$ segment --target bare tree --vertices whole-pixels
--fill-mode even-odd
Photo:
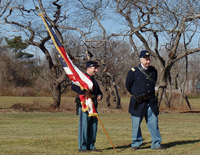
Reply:
[[[40,22],[42,20],[37,16],[38,12],[35,8],[34,5],[38,5],[45,18],[46,18],[50,25],[55,31],[60,41],[67,50],[68,53],[73,60],[81,60],[91,59],[92,55],[91,52],[91,48],[96,49],[102,47],[106,47],[106,40],[113,35],[110,35],[108,38],[105,30],[100,21],[100,15],[108,5],[108,1],[105,5],[101,1],[92,3],[86,6],[82,1],[75,1],[78,2],[74,4],[74,1],[64,1],[60,0],[49,2],[44,3],[40,0],[35,4],[33,0],[25,1],[16,1],[12,0],[8,5],[10,6],[6,10],[3,17],[5,24],[10,25],[14,36],[18,34],[23,35],[27,38],[30,45],[38,47],[42,51],[45,56],[48,63],[50,73],[49,78],[45,78],[42,74],[40,74],[43,78],[49,85],[49,87],[53,95],[53,105],[56,109],[60,104],[61,91],[65,89],[61,88],[63,82],[67,80],[67,77],[59,63],[55,61],[53,56],[50,51],[47,45],[52,46],[50,43],[49,45],[50,37],[44,27],[44,24]],[[74,35],[75,34],[79,33],[83,44],[86,48],[85,52],[86,58],[85,56],[81,57],[78,54],[78,57],[74,57],[71,53],[68,46],[70,46],[64,39],[66,31],[65,30],[71,31],[75,31]],[[115,81],[115,77],[110,73],[108,68],[106,65],[105,59],[101,60],[97,58],[92,58],[97,60],[102,63],[105,68],[104,70],[106,75],[112,78],[112,85],[115,90],[113,96],[117,95],[118,101],[117,108],[120,108],[120,98],[117,89]],[[95,31],[91,31],[95,26],[96,21],[103,36],[99,36],[99,32],[94,37]],[[76,10],[70,11],[68,7],[68,3]],[[89,11],[90,15],[89,16],[83,15],[83,11],[84,10],[88,13]],[[27,7],[27,3],[32,3],[32,7],[28,6]],[[81,20],[77,20],[78,17]],[[96,44],[96,46],[93,45]]]
[[[121,100],[119,95],[117,86],[115,80],[115,76],[114,76],[110,73],[110,69],[107,64],[108,62],[107,63],[108,57],[107,59],[108,53],[109,41],[107,37],[108,35],[106,30],[101,21],[104,17],[102,14],[107,9],[109,2],[108,0],[105,1],[101,0],[99,1],[85,2],[81,0],[79,0],[79,1],[81,5],[80,8],[82,14],[83,12],[91,14],[90,17],[90,22],[87,23],[91,23],[90,28],[94,27],[93,23],[94,24],[96,22],[98,26],[97,29],[99,32],[97,36],[89,40],[88,40],[86,36],[88,34],[81,34],[83,35],[85,44],[87,49],[96,48],[100,49],[101,53],[103,53],[102,58],[103,59],[95,58],[102,64],[103,70],[103,85],[105,89],[105,94],[107,105],[109,108],[110,106],[110,96],[112,95],[114,103],[115,103],[117,108],[121,108],[121,104],[120,102]],[[89,59],[92,57],[88,57]]]
[[[98,60],[103,65],[104,76],[109,78],[104,82],[107,84],[107,88],[112,87],[113,97],[118,96],[118,93],[115,76],[108,64],[107,58],[111,50],[109,49],[113,43],[112,37],[117,37],[122,40],[127,36],[136,56],[141,49],[147,49],[151,54],[159,72],[158,87],[159,85],[159,103],[164,100],[166,107],[170,107],[171,93],[167,98],[166,91],[167,86],[170,90],[171,84],[171,79],[170,75],[172,67],[175,63],[188,55],[199,51],[200,49],[197,44],[194,44],[194,39],[199,33],[198,28],[200,15],[198,7],[200,2],[196,0],[192,1],[192,2],[184,0],[173,1],[157,0],[141,1],[119,0],[110,1],[106,0],[85,1],[81,0],[73,1],[68,1],[60,0],[44,2],[38,0],[36,5],[38,5],[44,16],[53,28],[60,41],[67,50],[72,59],[77,60],[81,62],[90,59]],[[16,35],[21,33],[28,38],[29,44],[37,47],[42,51],[45,56],[49,66],[51,80],[50,84],[54,99],[54,103],[55,107],[58,107],[60,102],[60,95],[62,91],[61,85],[67,78],[65,74],[58,63],[55,62],[49,49],[52,45],[48,34],[43,24],[37,15],[38,13],[34,6],[36,2],[32,0],[22,1],[9,0],[8,3],[9,7],[4,7],[0,17],[4,19],[4,23],[12,27],[13,32],[8,35]],[[65,40],[66,31],[71,32],[79,36],[80,44],[85,53],[82,57],[80,54],[75,55],[69,50],[70,43]],[[103,23],[104,20],[110,20],[115,21],[116,24],[123,27],[120,31],[108,32]],[[179,52],[178,51],[179,44],[181,43],[185,44],[187,48],[185,48]],[[101,61],[95,54],[96,50],[103,55]],[[28,2],[33,4],[28,6],[23,4]],[[138,63],[138,58],[134,60]],[[79,64],[79,62],[75,60],[75,63]],[[189,46],[192,44],[196,46]]]
[[[199,8],[198,10],[199,1],[188,2],[184,1],[166,1],[162,0],[156,1],[152,0],[148,1],[132,1],[126,0],[127,1],[117,0],[116,3],[116,10],[123,18],[126,22],[129,28],[126,34],[130,36],[131,43],[136,50],[136,47],[134,42],[135,38],[139,39],[144,48],[147,49],[154,58],[157,63],[156,69],[158,67],[159,75],[159,79],[158,83],[159,87],[159,104],[163,98],[166,107],[170,107],[170,98],[167,98],[166,93],[166,88],[170,81],[170,71],[174,63],[188,55],[200,51],[200,49],[198,46],[188,49],[183,50],[181,53],[177,53],[177,49],[183,38],[185,35],[185,41],[187,45],[191,43],[194,39],[194,36],[199,32],[197,31],[198,25],[198,21],[200,17]],[[167,50],[167,58],[162,57],[161,52],[162,47]]]
[[[52,106],[56,108],[60,106],[60,99],[62,90],[61,85],[67,78],[66,74],[62,73],[64,71],[59,69],[60,64],[58,64],[54,63],[51,55],[49,51],[50,50],[46,48],[45,44],[50,38],[49,34],[47,34],[45,29],[43,28],[45,27],[40,25],[43,23],[39,24],[38,23],[39,17],[37,16],[38,12],[39,11],[35,9],[34,3],[33,3],[35,1],[25,1],[27,2],[26,4],[32,2],[32,8],[27,9],[26,7],[28,7],[24,2],[20,1],[16,2],[17,1],[9,1],[8,6],[4,12],[4,15],[1,17],[4,17],[5,24],[10,25],[11,27],[12,32],[11,33],[7,35],[13,34],[14,36],[18,34],[24,35],[28,40],[29,45],[32,45],[37,47],[42,51],[46,58],[48,62],[49,68],[51,74],[50,78],[51,82],[50,83],[50,87],[53,97],[53,104]],[[52,5],[56,7],[53,8],[57,11],[54,15],[54,19],[53,21],[48,18],[49,21],[52,27],[57,22],[60,16],[60,6],[55,3],[57,2],[53,2]],[[43,10],[43,7],[41,1],[39,1],[39,5]],[[61,34],[61,32],[55,28],[56,29],[58,34]],[[44,13],[46,16],[45,12]]]

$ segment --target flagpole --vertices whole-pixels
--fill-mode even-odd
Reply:
[[[117,152],[114,145],[111,140],[103,125],[98,115],[96,115],[96,116],[102,127],[106,135],[112,146],[116,153],[117,153]]]
[[[39,12],[39,17],[40,15],[48,31],[50,36],[51,36],[51,40],[52,39],[57,50],[60,54],[63,58],[63,55],[56,43],[56,42],[52,34],[51,33],[51,32],[44,18],[42,13],[40,13],[39,8],[36,6],[35,5],[36,8]],[[117,152],[114,145],[113,144],[111,140],[104,127],[99,117],[98,118],[98,113],[96,116],[102,127],[107,137],[114,149],[116,153],[117,153]]]

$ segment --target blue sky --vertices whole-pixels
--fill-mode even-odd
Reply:
[[[111,17],[115,17],[115,22],[114,20],[106,19],[101,21],[107,32],[107,36],[108,35],[112,33],[119,33],[121,31],[129,29],[126,25],[126,20],[125,22],[124,17],[120,16],[115,13],[112,13],[110,9],[108,7],[108,9],[104,11]],[[8,35],[6,36],[11,38],[14,33],[16,36],[16,32],[13,33],[11,32],[8,33],[8,30],[10,27],[6,25],[2,26],[2,23],[1,26],[3,28],[5,33],[2,34],[1,35],[1,36],[5,34],[6,32]],[[194,40],[194,46],[196,46],[198,44],[199,40],[199,35],[195,35]],[[31,22],[35,22],[44,26],[40,17],[37,18]],[[159,45],[163,44],[167,41],[164,37],[160,36],[159,35],[160,39]],[[67,8],[66,6],[66,11],[69,8],[69,12],[67,12],[68,14],[72,13],[70,11],[73,11],[73,6],[68,6]],[[34,5],[29,3],[29,4],[26,5],[27,8],[26,9],[34,8]],[[33,51],[36,49],[31,46],[29,46],[29,48],[27,50],[32,52]],[[142,46],[142,44],[137,38],[136,44],[137,42],[137,46]],[[22,36],[24,35],[24,39],[25,39],[25,35],[22,33],[20,32],[19,31],[17,35],[22,35]],[[47,3],[45,4],[48,5],[49,1],[42,1]],[[149,39],[153,38],[152,40],[154,43],[154,38],[152,37]],[[128,37],[126,37],[126,40],[128,40]],[[50,14],[52,16],[53,14],[54,13]],[[23,0],[23,2],[27,2],[25,1]],[[20,3],[20,1],[17,2]],[[0,22],[4,22],[2,21],[0,21]],[[136,38],[133,39],[136,40]],[[35,2],[37,2],[36,0]],[[150,34],[146,34],[148,35]],[[147,37],[149,36],[145,36]],[[114,36],[113,38],[115,38]],[[39,53],[41,53],[40,51]],[[20,21],[20,18],[19,19]]]

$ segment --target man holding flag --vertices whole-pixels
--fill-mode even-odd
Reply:
[[[84,99],[79,99],[81,100],[81,104],[79,106],[79,121],[78,140],[78,148],[80,152],[98,151],[102,151],[100,150],[95,148],[95,145],[97,129],[98,120],[97,117],[94,116],[82,107],[85,105],[84,101],[88,99],[92,98],[92,101],[94,105],[95,111],[95,113],[98,105],[98,101],[100,101],[103,97],[103,95],[96,80],[94,78],[97,72],[97,67],[99,67],[98,63],[94,61],[88,61],[86,64],[86,73],[85,73],[91,80],[93,84],[93,88],[90,92],[90,90],[80,89],[82,88],[76,85],[77,84],[72,83],[71,89],[77,93],[78,93],[80,98],[82,95]]]
[[[42,13],[39,13],[46,27],[57,50],[57,53],[61,63],[62,63],[63,67],[63,68],[71,81],[73,82],[72,86],[72,90],[73,90],[79,94],[79,97],[81,102],[79,110],[80,117],[79,124],[79,136],[78,147],[80,152],[97,151],[102,151],[98,149],[96,149],[94,144],[96,140],[97,126],[98,120],[101,125],[105,133],[113,147],[116,153],[117,153],[115,147],[105,129],[96,111],[98,103],[103,97],[103,95],[96,80],[94,78],[97,72],[97,67],[99,67],[98,63],[93,61],[88,61],[86,65],[86,75],[82,72],[75,66],[56,35],[51,27],[47,21],[44,17]],[[38,7],[35,8],[38,9]]]

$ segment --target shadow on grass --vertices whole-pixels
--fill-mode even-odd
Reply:
[[[182,113],[200,113],[200,111],[186,111],[184,112],[179,112]]]
[[[200,142],[200,138],[199,140],[191,140],[181,141],[177,141],[171,142],[164,144],[162,144],[163,147],[168,148],[178,145],[182,145],[194,143]]]
[[[122,149],[119,151],[116,152],[121,152],[126,149],[131,148],[131,143],[129,144],[124,144],[120,146],[115,146],[116,149]],[[112,147],[110,147],[108,148],[102,150],[110,150],[114,148]],[[142,145],[142,146],[147,144],[152,142],[144,142]],[[144,147],[140,148],[143,149]],[[150,147],[145,147],[147,148],[148,148]]]
[[[118,151],[116,152],[121,152],[126,149],[129,148],[131,148],[131,143],[129,144],[124,144],[121,146],[115,146],[115,149],[120,149],[122,150]],[[110,147],[106,148],[101,150],[110,150],[114,149],[113,147]]]
[[[175,147],[173,146],[180,145],[184,145],[194,143],[200,142],[200,138],[199,140],[192,140],[180,141],[176,141],[163,144],[160,144],[167,149],[168,148]],[[116,152],[121,152],[126,149],[131,148],[131,143],[129,144],[124,144],[120,146],[116,146],[115,148],[117,149],[121,149],[122,150]],[[152,143],[150,142],[144,142],[141,147],[140,149],[148,149],[151,147],[147,146],[143,146],[149,143]],[[113,147],[109,147],[105,149],[102,150],[109,150],[113,149]]]

